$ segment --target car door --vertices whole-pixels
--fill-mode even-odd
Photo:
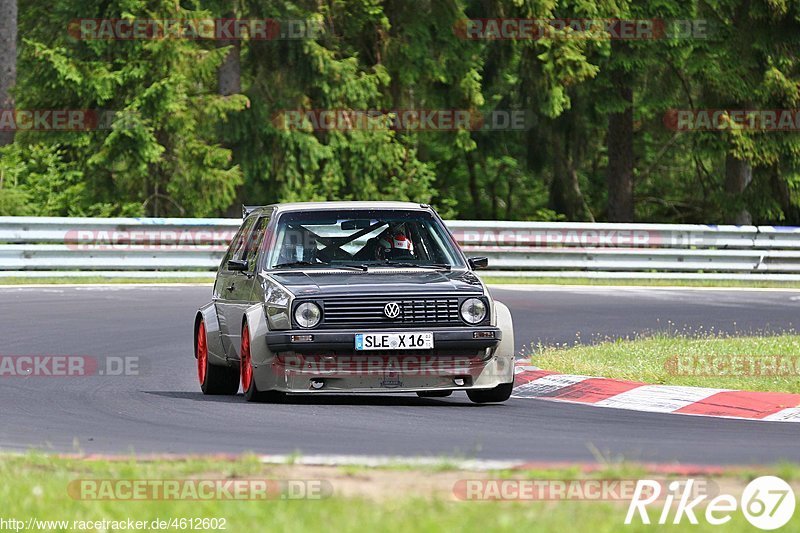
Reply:
[[[246,256],[248,244],[259,216],[255,213],[244,221],[239,231],[232,242],[220,266],[214,288],[214,300],[219,320],[221,340],[226,354],[228,358],[238,358],[241,338],[241,322],[244,310],[248,305],[249,294],[248,289],[252,290],[252,278],[248,279],[249,273],[231,271],[228,267],[228,260],[240,260]]]

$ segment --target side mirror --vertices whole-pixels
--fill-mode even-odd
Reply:
[[[228,270],[236,272],[243,272],[247,271],[248,267],[248,262],[245,260],[236,260],[232,259],[228,261],[227,266]]]
[[[487,257],[474,257],[468,259],[469,266],[474,270],[486,269],[489,265],[489,261]]]

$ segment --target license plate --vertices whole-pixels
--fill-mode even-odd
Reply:
[[[355,334],[355,349],[359,351],[368,350],[401,350],[405,349],[409,350],[413,349],[418,350],[431,349],[434,347],[433,336],[432,332],[414,333],[385,333]]]

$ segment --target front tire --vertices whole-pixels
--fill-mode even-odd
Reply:
[[[196,353],[198,377],[202,392],[206,395],[233,395],[238,392],[239,384],[239,375],[238,368],[210,364],[208,356],[208,347],[205,324],[202,319],[197,329],[196,348]]]
[[[241,345],[241,358],[240,362],[241,376],[241,384],[245,399],[249,402],[271,402],[276,403],[282,401],[286,395],[278,391],[269,391],[263,392],[258,390],[255,382],[250,347],[249,326],[245,323],[242,328]]]
[[[481,404],[484,403],[497,403],[506,401],[510,398],[513,388],[513,382],[499,385],[492,389],[486,390],[467,390],[467,395],[472,402]]]

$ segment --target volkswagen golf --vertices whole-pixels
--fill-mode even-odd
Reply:
[[[210,302],[197,312],[194,324],[195,353],[199,382],[204,394],[237,394],[240,386],[247,401],[280,401],[288,394],[415,393],[422,397],[445,397],[462,389],[474,403],[504,402],[512,392],[514,372],[513,320],[507,307],[494,299],[475,271],[488,265],[486,257],[466,257],[440,217],[431,206],[398,202],[323,202],[244,207],[244,220],[219,266]]]

